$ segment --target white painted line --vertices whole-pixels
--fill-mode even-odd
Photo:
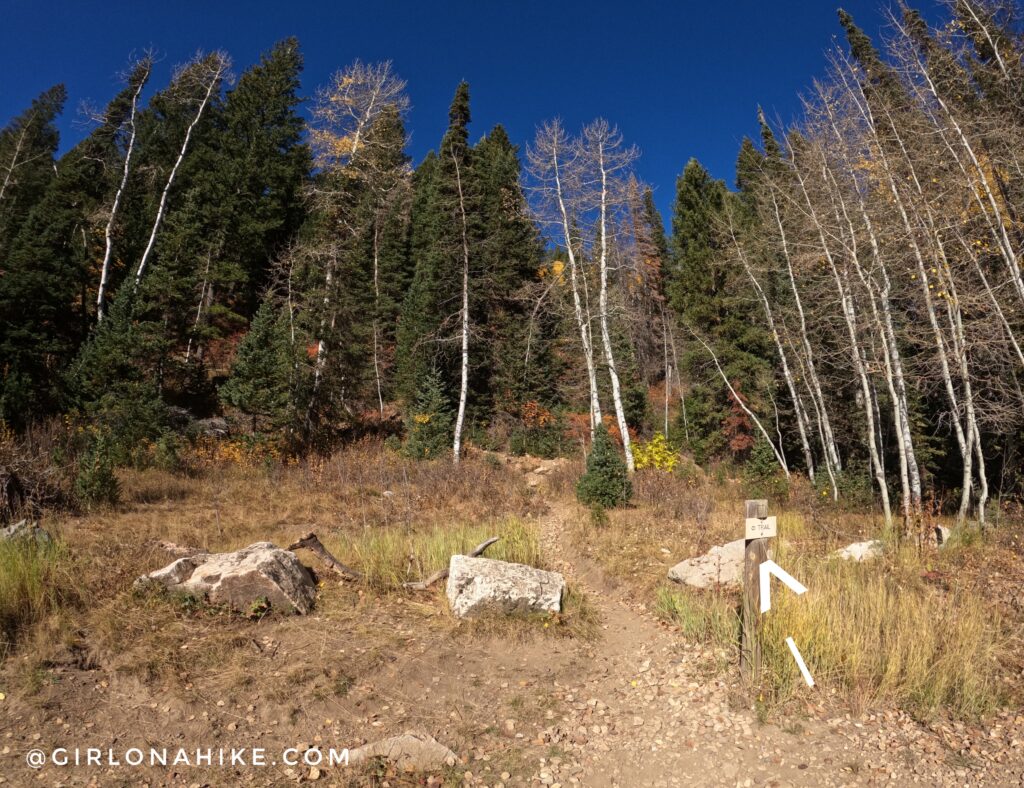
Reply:
[[[804,679],[808,686],[813,687],[814,681],[806,666],[801,654],[798,650],[792,637],[787,637],[786,642],[799,668]]]
[[[766,613],[771,609],[770,593],[770,575],[774,574],[788,587],[798,595],[805,593],[807,588],[772,560],[768,560],[761,563],[759,567],[760,607],[760,613]]]

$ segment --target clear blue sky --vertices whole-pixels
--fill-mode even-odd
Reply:
[[[471,85],[474,140],[500,122],[519,145],[531,140],[537,122],[559,115],[571,130],[599,115],[610,119],[642,150],[638,175],[653,185],[659,206],[667,215],[676,177],[691,156],[700,159],[715,175],[733,183],[735,156],[742,136],[756,134],[755,106],[787,122],[799,115],[798,94],[825,71],[825,52],[841,33],[835,16],[838,0],[698,0],[608,2],[604,0],[521,0],[517,2],[397,0],[246,0],[113,0],[101,1],[0,0],[0,126],[21,110],[43,89],[63,80],[69,91],[68,109],[61,123],[65,149],[84,133],[77,109],[84,100],[102,106],[118,88],[117,77],[130,53],[154,46],[162,58],[152,84],[165,85],[173,66],[199,49],[226,48],[240,73],[279,38],[298,36],[307,62],[302,86],[308,96],[337,69],[354,60],[391,60],[409,84],[411,152],[417,162],[439,140],[447,121],[447,107],[457,83],[465,78]],[[890,0],[842,0],[842,4],[873,37],[879,32]],[[916,4],[932,18],[936,0],[921,0]]]

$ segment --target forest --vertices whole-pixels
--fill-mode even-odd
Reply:
[[[89,134],[62,155],[55,120],[68,109],[62,84],[46,90],[0,131],[0,414],[8,439],[63,430],[82,496],[102,498],[111,469],[170,458],[203,433],[238,435],[251,450],[286,459],[325,454],[365,435],[385,436],[405,456],[460,459],[470,446],[545,457],[580,454],[597,434],[609,436],[629,473],[681,451],[703,466],[716,465],[778,483],[804,475],[822,499],[876,506],[886,521],[912,531],[929,512],[985,523],[991,504],[1020,494],[1024,353],[1024,66],[1019,7],[999,0],[955,0],[938,28],[906,5],[894,12],[885,40],[873,40],[842,10],[838,17],[846,40],[805,94],[802,117],[787,126],[760,113],[760,138],[742,140],[733,185],[716,179],[695,159],[681,169],[668,231],[634,165],[640,154],[608,119],[568,130],[559,119],[539,119],[535,138],[516,145],[502,127],[472,129],[470,84],[455,85],[447,130],[432,153],[416,163],[406,153],[407,84],[390,63],[352,63],[305,98],[300,43],[284,39],[238,74],[227,52],[202,53],[178,67],[169,85],[151,86],[153,55],[129,62],[120,92],[89,115]]]

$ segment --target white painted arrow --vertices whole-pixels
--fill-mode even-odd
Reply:
[[[787,637],[786,642],[791,652],[806,683],[810,687],[814,687],[814,681],[792,637]]]
[[[787,586],[798,595],[805,593],[807,588],[772,560],[766,560],[759,565],[760,613],[766,613],[771,609],[770,593],[770,575],[774,574]]]

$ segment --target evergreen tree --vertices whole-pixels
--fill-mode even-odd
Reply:
[[[529,217],[520,181],[521,175],[517,148],[512,143],[500,124],[474,147],[472,176],[479,191],[478,209],[481,217],[481,238],[477,255],[474,324],[484,327],[481,333],[486,346],[470,384],[478,409],[492,416],[495,410],[517,413],[526,401],[552,402],[552,373],[551,336],[543,331],[544,325],[530,326],[532,305],[528,299],[529,284],[536,278],[542,252],[536,228]]]
[[[468,84],[460,83],[449,111],[449,126],[437,153],[428,155],[415,174],[410,233],[410,252],[414,265],[413,279],[403,305],[398,332],[397,375],[398,395],[406,402],[412,401],[424,377],[432,369],[437,371],[445,392],[457,389],[458,361],[453,342],[447,342],[454,334],[461,293],[461,226],[457,220],[458,194],[455,169],[457,165],[468,180],[471,169],[471,152],[468,146],[468,125],[470,118]],[[475,221],[479,213],[470,209],[466,214]],[[475,225],[471,230],[471,238],[480,237]],[[466,192],[471,192],[468,182]]]
[[[286,324],[269,297],[263,301],[238,349],[228,381],[219,389],[221,399],[252,417],[252,433],[257,431],[257,419],[266,419],[272,427],[281,428],[287,424],[291,416],[293,372],[295,364]]]
[[[43,194],[54,175],[54,158],[59,142],[59,135],[55,122],[62,111],[66,98],[66,88],[61,84],[46,90],[34,100],[29,108],[0,131],[0,265],[6,266],[5,261],[11,244],[18,233],[22,223]]]
[[[612,508],[628,502],[632,496],[632,484],[627,471],[625,461],[606,430],[602,428],[596,430],[590,453],[587,458],[587,470],[577,484],[576,493],[580,502],[586,505]]]
[[[95,218],[102,213],[113,187],[112,176],[119,164],[118,133],[130,106],[131,85],[109,104],[100,125],[84,140],[61,158],[43,193],[23,222],[19,233],[9,246],[5,275],[0,278],[0,311],[8,321],[0,332],[0,352],[7,361],[0,401],[4,402],[0,416],[12,422],[22,422],[30,410],[37,416],[57,410],[60,399],[60,374],[88,333],[99,275],[97,266],[102,258],[102,230]]]
[[[677,196],[673,221],[673,259],[667,288],[671,302],[683,326],[683,340],[693,331],[699,332],[712,347],[729,379],[744,381],[744,393],[757,413],[766,403],[760,398],[774,386],[771,348],[762,324],[750,318],[755,303],[747,295],[750,287],[741,268],[730,264],[723,228],[727,210],[734,216],[742,212],[740,200],[728,192],[721,181],[715,181],[697,161],[691,160],[677,184]],[[694,383],[686,402],[690,446],[699,462],[733,450],[729,446],[736,446],[729,422],[731,407],[728,392],[707,354],[698,343],[689,343],[689,350],[681,355],[680,364]]]

